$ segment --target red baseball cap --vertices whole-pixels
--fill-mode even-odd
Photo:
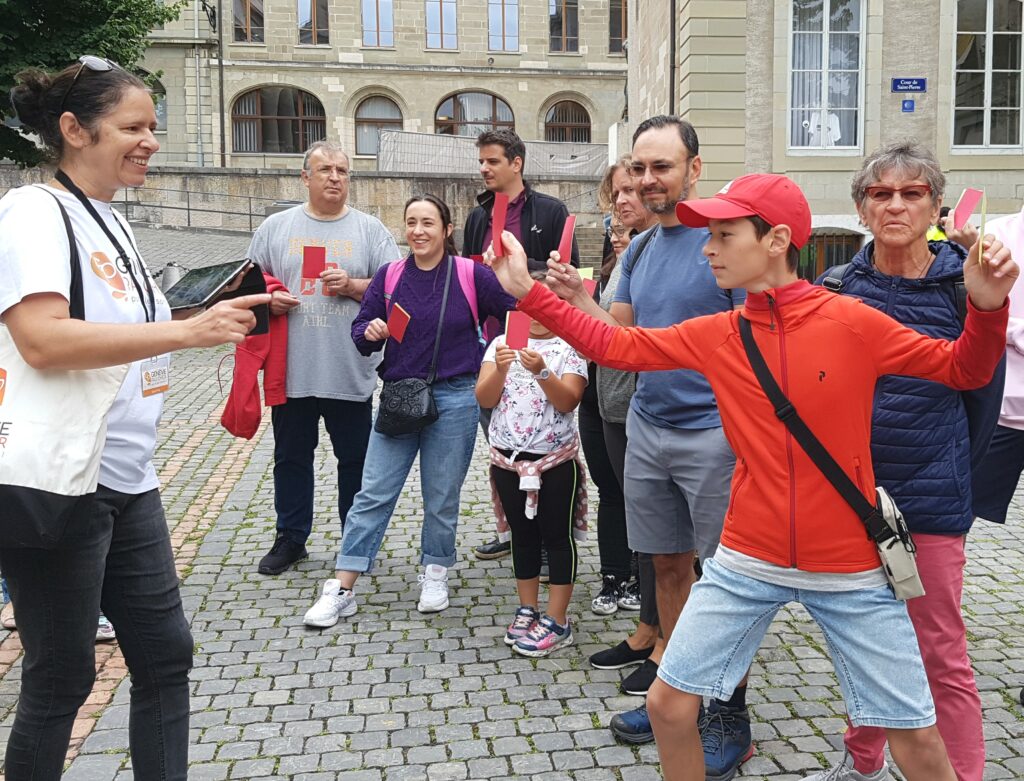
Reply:
[[[713,197],[680,202],[676,203],[676,214],[681,223],[689,227],[707,227],[710,220],[730,220],[751,216],[759,216],[772,226],[786,224],[791,230],[791,243],[799,249],[805,245],[811,233],[811,217],[808,202],[797,184],[785,176],[774,174],[751,174],[737,178],[725,186]]]

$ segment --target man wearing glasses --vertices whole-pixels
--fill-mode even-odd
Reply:
[[[723,434],[715,397],[703,376],[687,370],[640,373],[626,422],[627,442],[624,478],[629,548],[653,556],[658,614],[665,639],[670,637],[694,582],[694,556],[704,560],[714,555],[721,535],[735,460]],[[644,207],[657,217],[653,236],[636,262],[633,255],[642,238],[633,241],[620,260],[623,275],[608,313],[578,291],[569,300],[579,308],[614,325],[658,328],[741,306],[746,292],[719,289],[702,250],[709,237],[708,230],[684,227],[676,217],[676,202],[698,198],[696,188],[702,169],[697,135],[691,123],[674,116],[656,116],[641,123],[633,137],[630,174]],[[723,733],[711,740],[717,748],[706,756],[709,776],[717,776],[737,765],[751,747],[749,721],[741,688],[730,703],[713,702],[712,731]],[[614,717],[610,727],[618,738],[634,744],[654,740],[645,706]],[[563,294],[557,284],[566,273],[553,267],[554,291]]]
[[[274,471],[277,540],[258,565],[260,574],[277,575],[308,555],[304,544],[312,529],[314,485],[314,455],[318,440],[319,422],[323,417],[338,463],[338,512],[342,524],[359,489],[371,425],[371,400],[380,356],[361,357],[348,335],[364,292],[377,269],[401,256],[393,236],[379,220],[348,205],[350,161],[338,143],[318,141],[306,151],[300,176],[308,191],[308,202],[268,217],[254,234],[247,257],[285,284],[287,291],[274,291],[270,306],[273,315],[288,314],[286,404],[272,407],[272,422],[275,440]]]

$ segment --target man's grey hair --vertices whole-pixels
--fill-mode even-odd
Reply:
[[[906,139],[888,144],[876,150],[865,159],[860,170],[853,177],[851,188],[852,197],[857,207],[862,204],[866,196],[866,189],[888,172],[894,171],[905,176],[922,179],[930,186],[933,204],[944,195],[946,178],[934,153],[915,139]]]
[[[317,141],[310,145],[306,151],[303,158],[302,169],[308,173],[310,172],[309,163],[311,155],[316,151],[320,150],[329,155],[341,154],[349,161],[348,155],[340,143],[324,139]]]

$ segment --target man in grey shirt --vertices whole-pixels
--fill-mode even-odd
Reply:
[[[277,535],[272,547],[259,564],[259,573],[276,575],[308,555],[304,544],[312,530],[315,450],[318,444],[319,420],[323,418],[338,464],[338,510],[342,525],[360,485],[371,424],[371,400],[380,356],[362,357],[356,349],[349,333],[369,281],[381,266],[401,256],[393,237],[379,220],[348,205],[350,162],[339,144],[319,140],[306,151],[301,177],[308,190],[308,202],[269,217],[255,232],[247,256],[269,274],[280,280],[290,290],[272,293],[271,314],[288,316],[286,403],[272,408],[272,423],[275,440],[274,485]],[[325,247],[326,267],[311,278],[303,274],[304,247]]]

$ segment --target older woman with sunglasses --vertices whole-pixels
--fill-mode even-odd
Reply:
[[[976,391],[960,392],[929,381],[905,377],[885,377],[877,385],[873,415],[872,458],[877,482],[888,490],[903,513],[917,545],[917,561],[927,594],[906,603],[916,630],[937,713],[937,724],[960,781],[981,781],[985,757],[981,705],[967,651],[966,634],[960,608],[965,560],[965,538],[973,523],[971,469],[984,454],[998,418],[1004,369],[1002,365],[989,385]],[[870,154],[852,181],[852,196],[861,220],[874,237],[847,266],[830,269],[820,280],[825,286],[860,299],[914,329],[931,336],[955,339],[961,334],[965,301],[962,285],[966,249],[947,241],[928,242],[927,233],[939,217],[946,180],[933,153],[913,142],[897,142]],[[819,781],[871,781],[888,777],[884,757],[885,732],[877,727],[850,727],[843,736],[847,752],[841,765],[810,777]]]
[[[24,362],[34,371],[85,371],[127,364],[127,372],[107,415],[97,489],[60,528],[51,522],[45,536],[24,528],[15,548],[9,528],[0,539],[0,567],[9,584],[24,652],[18,708],[6,746],[6,781],[55,781],[60,778],[76,714],[89,695],[95,678],[94,638],[101,609],[113,622],[130,675],[129,742],[135,778],[180,781],[187,777],[190,673],[193,643],[183,609],[153,457],[165,383],[152,383],[152,376],[165,374],[171,350],[241,342],[256,323],[250,307],[270,301],[267,295],[239,297],[188,319],[172,320],[168,305],[146,269],[128,225],[110,206],[118,189],[142,185],[158,144],[154,136],[156,121],[152,97],[140,80],[106,59],[88,56],[54,76],[35,70],[19,73],[10,100],[22,123],[37,133],[58,165],[54,179],[46,185],[17,188],[0,199],[0,316]],[[71,264],[77,256],[81,269],[81,296],[86,319],[70,317],[70,300],[80,300],[73,288]],[[143,363],[159,362],[161,372],[142,371]]]

